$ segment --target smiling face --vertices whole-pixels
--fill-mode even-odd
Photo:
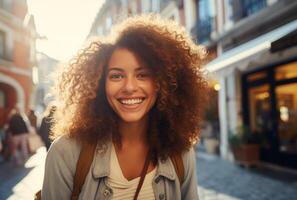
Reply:
[[[124,48],[117,48],[113,53],[108,64],[105,88],[107,100],[112,108],[122,121],[128,123],[135,122],[139,122],[142,120],[146,120],[148,116],[150,110],[156,102],[157,94],[157,89],[151,70],[141,65],[135,56],[132,52]]]

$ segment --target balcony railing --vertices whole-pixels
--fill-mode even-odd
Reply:
[[[233,19],[234,21],[238,21],[241,19],[251,15],[267,7],[267,0],[232,0],[233,14]]]
[[[209,16],[209,17],[202,19],[198,20],[196,27],[195,33],[196,31],[197,39],[198,43],[204,43],[210,40],[211,38],[211,34],[213,30],[214,26],[213,27],[214,18]]]

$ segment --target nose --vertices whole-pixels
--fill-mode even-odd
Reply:
[[[135,77],[127,77],[127,78],[124,85],[124,91],[130,93],[135,92],[137,90],[138,86],[138,85],[137,81]]]

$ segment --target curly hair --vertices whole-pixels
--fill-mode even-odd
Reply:
[[[81,50],[69,63],[63,70],[59,76],[56,87],[58,106],[53,130],[54,136],[66,134],[72,137],[78,137],[89,140],[97,140],[100,147],[111,137],[120,143],[118,131],[117,117],[108,103],[105,94],[105,84],[107,64],[114,50],[118,48],[125,48],[132,52],[146,67],[150,68],[159,88],[158,97],[156,103],[150,112],[149,128],[147,138],[150,146],[158,155],[165,157],[173,153],[180,153],[190,148],[193,143],[198,140],[201,117],[207,84],[203,76],[202,62],[205,56],[205,49],[195,44],[187,34],[183,28],[172,21],[162,19],[156,15],[144,15],[129,18],[115,27],[109,38],[93,40],[89,45]]]

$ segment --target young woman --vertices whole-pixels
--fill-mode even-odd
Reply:
[[[63,71],[58,82],[58,107],[56,112],[53,132],[57,138],[49,150],[46,161],[44,181],[42,191],[42,199],[70,199],[73,187],[73,179],[76,169],[76,164],[82,147],[82,142],[89,144],[96,142],[97,148],[91,165],[78,199],[135,199],[135,193],[146,162],[145,178],[137,199],[198,199],[195,160],[195,155],[192,146],[198,138],[199,124],[206,82],[202,76],[201,61],[204,55],[202,48],[194,44],[184,30],[173,22],[164,20],[157,16],[137,16],[123,21],[114,31],[115,35],[106,40],[95,40],[78,54]],[[184,168],[184,182],[180,183],[171,159],[169,155],[181,155]]]

